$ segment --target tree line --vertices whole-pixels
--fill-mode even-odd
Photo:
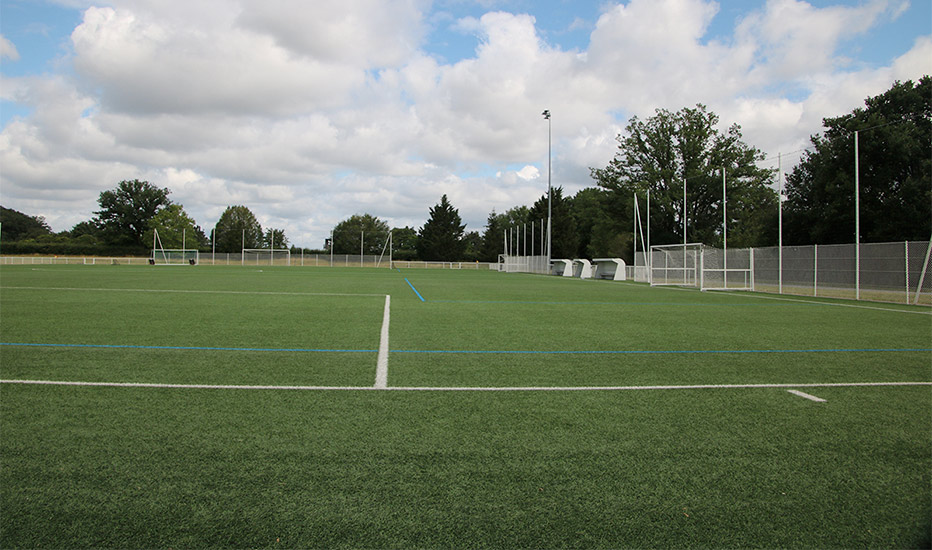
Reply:
[[[635,245],[635,200],[644,225],[649,197],[651,244],[683,243],[685,229],[687,240],[720,247],[727,236],[728,247],[776,246],[780,198],[777,167],[759,149],[744,142],[739,124],[718,130],[719,117],[701,104],[674,112],[659,108],[649,119],[632,118],[617,139],[618,149],[606,166],[590,169],[594,185],[567,197],[560,186],[551,189],[552,257],[622,257],[631,262]],[[0,207],[0,237],[4,253],[146,254],[151,249],[156,231],[161,248],[194,248],[237,253],[243,248],[290,248],[294,251],[343,254],[380,254],[390,232],[394,258],[451,261],[496,261],[507,245],[519,241],[519,252],[542,254],[541,236],[549,207],[546,192],[530,206],[519,205],[502,212],[490,211],[483,232],[469,231],[445,194],[430,210],[422,228],[394,227],[368,213],[356,214],[337,224],[320,249],[293,247],[282,229],[262,227],[246,205],[228,206],[208,236],[170,195],[169,189],[132,179],[100,194],[95,217],[61,233],[53,233],[43,219]],[[855,241],[855,140],[857,135],[861,241],[868,242],[928,239],[932,233],[932,78],[926,75],[917,82],[898,82],[848,115],[823,120],[825,132],[813,136],[800,161],[785,177],[783,201],[783,243],[792,245],[846,243]]]

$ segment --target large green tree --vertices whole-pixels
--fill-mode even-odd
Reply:
[[[144,238],[146,243],[152,244],[156,229],[158,233],[158,241],[156,245],[160,244],[163,249],[199,249],[207,245],[207,240],[201,228],[196,224],[195,220],[188,215],[180,204],[170,204],[158,212],[149,222],[149,228],[146,232]]]
[[[896,82],[886,93],[866,99],[864,107],[844,116],[824,119],[825,132],[811,138],[813,146],[787,177],[784,228],[785,241],[794,244],[850,243],[855,241],[855,131],[858,136],[858,153],[861,241],[874,242],[928,239],[932,229],[932,158],[929,151],[932,140],[932,79],[927,74],[917,82]]]
[[[370,214],[357,214],[337,224],[333,230],[333,252],[339,254],[360,254],[360,250],[367,255],[373,255],[380,254],[386,244],[389,233],[389,224]]]
[[[0,241],[5,242],[22,240],[50,234],[51,230],[43,217],[39,216],[30,216],[14,210],[0,206],[0,231],[2,231],[2,235],[0,235]]]
[[[267,248],[284,249],[289,248],[289,243],[285,233],[284,229],[268,228],[264,230],[261,242],[261,248]]]
[[[552,187],[551,214],[551,258],[557,259],[561,258],[572,259],[578,257],[579,242],[575,220],[572,214],[570,199],[564,197],[562,187]],[[533,220],[544,219],[544,230],[546,235],[546,221],[548,217],[548,199],[546,194],[538,199],[531,208],[529,214],[529,219]],[[546,247],[542,253],[546,254]]]
[[[413,228],[406,226],[402,228],[392,228],[393,258],[400,260],[412,260],[417,258],[417,231]]]
[[[591,174],[599,186],[620,197],[616,204],[625,205],[624,196],[631,197],[636,191],[643,200],[650,191],[652,244],[683,242],[684,184],[686,188],[687,236],[689,241],[715,245],[722,245],[723,203],[723,171],[727,182],[728,246],[758,246],[770,244],[774,237],[768,220],[775,219],[777,208],[777,195],[771,188],[772,170],[758,167],[756,163],[765,157],[759,150],[743,142],[740,127],[735,123],[723,132],[718,129],[719,117],[701,104],[675,112],[660,109],[651,117],[643,121],[633,116],[626,128],[626,134],[618,136],[619,149],[614,158],[605,168],[591,169]],[[631,220],[631,211],[616,213]]]
[[[223,212],[214,229],[213,238],[215,242],[217,252],[238,253],[244,248],[258,248],[262,247],[263,230],[256,217],[245,205],[230,206]]]
[[[430,217],[420,230],[418,237],[418,254],[420,259],[428,261],[455,261],[464,259],[466,243],[463,239],[465,227],[457,210],[450,203],[445,193],[441,198],[441,202],[430,209]]]
[[[150,243],[146,243],[144,235],[149,228],[149,223],[160,210],[171,204],[169,188],[160,188],[145,181],[134,180],[120,182],[115,189],[102,192],[97,200],[101,210],[95,212],[97,224],[102,228],[105,238],[115,244],[126,244],[149,248]]]
[[[630,262],[631,258],[630,254],[632,238],[629,226],[623,227],[621,221],[630,223],[631,217],[630,205],[632,198],[623,195],[613,196],[606,190],[596,187],[581,189],[571,200],[571,211],[574,218],[579,239],[577,257],[586,258],[609,257],[623,257]],[[613,202],[620,199],[622,203],[620,210],[628,213],[628,215],[619,217],[611,214]]]
[[[504,249],[504,233],[506,224],[504,215],[498,214],[493,210],[488,216],[486,225],[482,237],[482,242],[480,250],[480,261],[497,262],[499,254],[503,253]]]

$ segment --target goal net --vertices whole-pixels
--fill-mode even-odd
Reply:
[[[198,250],[185,248],[177,249],[167,249],[163,247],[159,234],[157,229],[153,229],[153,241],[152,256],[148,262],[153,265],[196,265],[199,261],[199,255]]]
[[[242,254],[242,261],[243,265],[278,265],[291,266],[290,256],[290,249],[243,249]]]
[[[198,250],[186,249],[169,249],[155,248],[149,263],[155,265],[195,265],[199,263],[199,254]]]
[[[700,289],[705,290],[753,290],[753,249],[721,249],[709,247],[702,247],[700,257]]]
[[[687,244],[663,245],[654,245],[650,247],[651,257],[648,265],[650,272],[650,286],[660,286],[671,285],[700,287],[700,258],[703,244],[697,243],[685,243]]]

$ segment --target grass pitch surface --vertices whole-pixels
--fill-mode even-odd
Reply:
[[[912,547],[928,545],[932,508],[932,386],[826,386],[830,384],[932,383],[932,319],[929,309],[823,300],[782,300],[764,295],[703,293],[630,284],[487,272],[307,268],[68,266],[2,266],[0,278],[0,380],[190,385],[194,387],[80,386],[0,383],[0,547],[776,547]],[[396,391],[373,390],[385,295],[391,295],[388,385]],[[203,386],[311,386],[360,389],[217,389]],[[548,390],[544,388],[660,387],[668,389]],[[786,392],[794,387],[826,401],[817,403]]]

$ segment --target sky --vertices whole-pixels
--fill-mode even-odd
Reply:
[[[932,73],[932,1],[928,0],[418,0],[0,0],[0,205],[44,218],[55,232],[93,218],[100,192],[137,178],[167,189],[208,234],[228,205],[247,205],[264,227],[283,228],[291,244],[319,249],[335,224],[355,214],[371,213],[394,227],[421,227],[445,193],[471,231],[482,231],[490,212],[531,204],[547,192],[549,157],[551,181],[568,195],[594,185],[589,168],[607,166],[617,150],[616,138],[632,117],[649,118],[658,108],[675,111],[702,103],[719,116],[721,129],[740,124],[745,142],[763,151],[774,167],[781,152],[784,170],[791,167],[826,118],[848,113],[895,83]]]

